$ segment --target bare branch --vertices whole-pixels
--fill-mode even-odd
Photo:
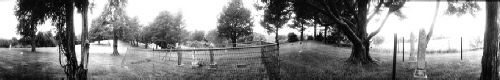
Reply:
[[[381,7],[381,5],[385,2],[382,0],[380,0],[378,4],[375,8],[374,12],[372,13],[371,14],[367,20],[367,23],[369,23],[374,16],[376,14],[377,14]]]
[[[394,13],[392,11],[388,11],[388,12],[385,17],[382,23],[377,30],[371,33],[370,34],[367,39],[368,40],[369,40],[374,36],[380,32],[380,31],[384,26],[387,20],[390,15],[390,14]]]

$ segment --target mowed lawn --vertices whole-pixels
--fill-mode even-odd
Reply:
[[[393,52],[377,52],[371,51],[370,53],[373,59],[378,60],[378,65],[370,66],[360,66],[348,64],[344,61],[350,56],[351,51],[350,47],[334,47],[331,45],[326,45],[322,43],[314,41],[306,41],[301,44],[297,42],[293,43],[288,43],[280,45],[281,72],[281,76],[287,79],[309,79],[314,78],[318,79],[329,78],[346,78],[355,79],[359,78],[366,79],[390,79],[392,75],[393,59]],[[449,78],[464,78],[468,79],[471,78],[478,79],[480,74],[480,63],[482,55],[482,50],[475,51],[464,52],[464,59],[460,61],[460,53],[434,54],[426,54],[427,68],[427,72],[428,78],[433,79],[440,78],[438,79]],[[408,63],[402,61],[402,53],[398,53],[397,56],[396,73],[396,77],[402,79],[409,79],[413,78],[414,69],[409,68]],[[409,54],[405,53],[405,61],[408,61]]]
[[[257,54],[240,55],[238,54],[224,54],[227,53],[240,53],[245,52],[254,53],[260,49],[253,49],[221,51],[217,51],[216,55],[224,56],[215,59],[226,59],[231,58],[240,59],[240,61],[216,61],[220,66],[219,71],[208,70],[206,65],[199,68],[191,68],[192,52],[185,52],[184,58],[182,67],[177,65],[177,56],[175,53],[166,55],[165,52],[151,51],[151,49],[144,49],[143,46],[139,47],[131,47],[126,43],[120,42],[119,47],[120,56],[111,56],[112,48],[104,42],[100,45],[92,44],[90,51],[89,71],[88,76],[91,78],[182,78],[195,79],[204,79],[213,78],[213,76],[233,76],[241,78],[237,76],[248,76],[248,78],[261,78],[263,70],[257,69],[264,65],[251,65],[246,68],[234,68],[234,64],[244,63],[253,64],[259,64],[259,59],[253,59]],[[281,76],[286,79],[337,78],[363,78],[367,79],[380,78],[390,78],[392,73],[392,52],[371,52],[370,54],[374,59],[379,60],[378,65],[372,66],[359,66],[346,64],[345,60],[349,57],[351,51],[349,47],[335,47],[317,42],[313,41],[306,41],[302,44],[294,43],[290,43],[280,44]],[[18,48],[10,50],[6,48],[0,48],[0,79],[5,78],[11,79],[42,78],[60,78],[65,77],[62,67],[59,64],[57,48],[53,47],[44,47],[42,48],[37,48],[37,52],[31,52],[29,48]],[[460,60],[460,53],[434,54],[427,54],[427,69],[429,78],[478,78],[480,73],[480,62],[482,55],[482,50],[472,51],[464,52],[464,60]],[[403,62],[401,53],[398,53],[397,64],[397,78],[412,78],[414,70],[409,68],[407,64]],[[202,63],[207,64],[207,52],[197,52],[196,56],[202,60]],[[77,44],[77,56],[79,56],[79,47]],[[407,61],[409,54],[405,54]],[[160,56],[167,56],[165,59]],[[222,69],[222,67],[227,67],[227,69]]]
[[[119,41],[119,48],[120,56],[111,56],[112,49],[111,46],[104,42],[100,44],[94,43],[91,44],[89,62],[89,71],[88,75],[90,79],[109,78],[176,78],[199,79],[207,79],[211,78],[215,79],[222,78],[263,78],[264,66],[260,62],[260,48],[253,48],[247,49],[214,51],[216,62],[219,65],[217,69],[208,69],[209,60],[208,51],[198,51],[196,54],[197,59],[205,65],[198,68],[191,68],[192,56],[192,51],[183,52],[182,66],[177,65],[177,55],[175,51],[168,54],[164,51],[154,51],[150,48],[145,50],[143,46],[139,47],[131,47],[129,44]],[[63,69],[59,63],[59,56],[56,47],[43,47],[37,48],[37,52],[30,52],[31,48],[14,48],[10,50],[7,48],[0,48],[0,79],[19,79],[56,78],[64,78],[65,76]],[[80,46],[76,44],[76,49],[78,60],[80,60]],[[247,64],[247,66],[236,68],[236,64]],[[62,56],[63,64],[66,57]]]

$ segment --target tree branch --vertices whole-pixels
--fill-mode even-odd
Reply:
[[[381,5],[385,2],[382,0],[380,0],[378,4],[375,8],[374,12],[371,14],[367,20],[367,22],[368,24],[377,12],[378,14],[379,9],[380,11]],[[368,40],[369,40],[369,39],[368,38]]]
[[[390,11],[386,14],[386,15],[383,21],[377,30],[371,33],[370,34],[367,39],[368,40],[369,40],[374,36],[380,32],[380,31],[384,26],[387,20],[390,15],[391,14],[394,12]]]
[[[433,33],[433,31],[437,17],[438,12],[439,8],[439,4],[440,2],[439,1],[441,0],[437,0],[436,8],[435,11],[433,19],[429,33],[427,35],[427,39],[426,37],[427,41],[426,39],[427,42],[427,44],[430,39]]]

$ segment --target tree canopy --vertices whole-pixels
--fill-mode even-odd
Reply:
[[[232,40],[232,43],[236,43],[236,40],[240,37],[251,35],[253,31],[252,26],[253,28],[253,22],[250,10],[249,10],[243,6],[243,2],[240,0],[231,0],[231,2],[224,7],[222,12],[219,16],[217,22],[218,23],[217,26],[218,32],[220,37],[225,37]],[[233,48],[234,47],[237,45],[233,44]]]
[[[187,32],[185,29],[185,21],[181,11],[175,14],[168,11],[163,11],[159,13],[159,14],[154,20],[152,24],[151,24],[144,30],[143,34],[145,35],[152,36],[150,37],[143,37],[146,38],[150,38],[150,40],[154,43],[158,45],[162,48],[167,48],[169,44],[170,45],[174,45],[176,43],[182,42]],[[145,40],[148,41],[148,39]]]

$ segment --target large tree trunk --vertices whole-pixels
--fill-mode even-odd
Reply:
[[[483,56],[481,62],[481,66],[482,72],[481,70],[480,80],[499,80],[498,65],[498,26],[497,22],[498,14],[498,2],[494,1],[490,2],[488,2],[486,3],[487,15],[486,25],[484,37],[484,41]]]
[[[304,29],[305,31],[303,24],[300,25],[302,25],[301,28],[301,34],[300,39],[302,42],[304,38],[303,35]]]
[[[149,45],[148,43],[145,43],[145,47],[144,45],[145,49],[147,49]]]
[[[349,38],[352,43],[353,43],[351,56],[349,57],[347,61],[356,64],[373,64],[374,62],[374,61],[369,54],[369,49],[370,43],[368,38],[367,40],[367,36],[368,34],[366,32],[367,23],[366,18],[367,20],[367,13],[368,11],[367,6],[369,3],[369,1],[367,0],[362,0],[358,2],[359,12],[357,15],[359,19],[358,18],[358,23],[357,25],[358,27],[355,34],[359,38],[361,42],[357,42],[356,40],[351,40],[351,38]]]
[[[326,43],[327,37],[328,26],[325,26],[324,31],[324,36],[322,42]]]
[[[100,40],[98,40],[98,44],[100,44]]]
[[[36,36],[32,36],[31,39],[31,50],[32,52],[36,52]]]
[[[120,55],[119,54],[117,50],[117,40],[118,38],[117,31],[116,27],[118,26],[113,25],[114,30],[113,31],[113,51],[112,55],[116,56]]]
[[[66,26],[65,31],[68,32],[64,35],[66,39],[66,40],[63,46],[64,52],[67,60],[66,61],[67,63],[65,67],[65,71],[68,79],[70,80],[74,80],[81,77],[78,76],[78,73],[80,73],[79,68],[81,68],[77,66],[78,64],[75,51],[75,41],[74,39],[75,35],[73,25],[73,12],[74,8],[73,4],[73,0],[69,0],[71,1],[67,1],[65,5],[66,11],[65,11],[67,15],[65,16],[66,18]]]
[[[89,54],[88,53],[89,49],[88,38],[88,33],[87,16],[88,0],[82,0],[84,5],[83,7],[82,16],[82,35],[81,37],[82,41],[81,48],[81,62],[78,75],[79,79],[84,80],[88,79],[87,78],[87,70],[89,58],[88,59]]]

